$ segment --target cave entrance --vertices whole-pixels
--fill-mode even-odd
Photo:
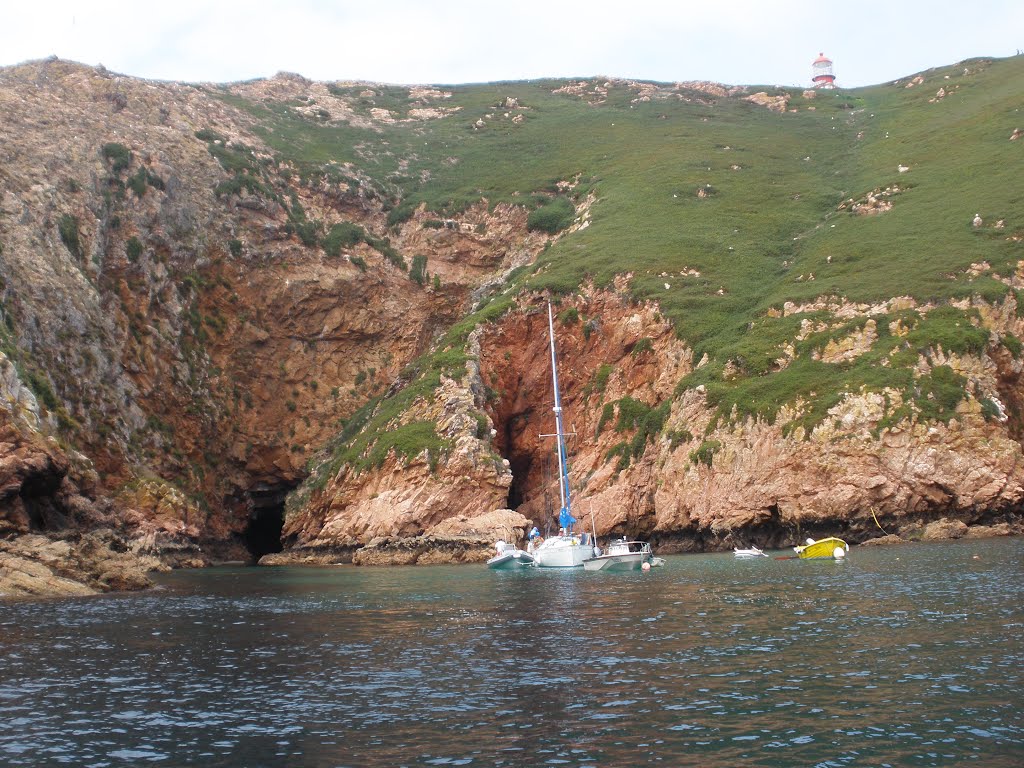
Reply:
[[[536,417],[531,409],[508,418],[500,427],[502,453],[508,460],[513,479],[509,489],[507,506],[511,509],[520,511],[543,531],[549,533],[558,508],[558,463],[553,441],[539,435],[536,422],[531,427],[531,417]]]
[[[29,530],[34,531],[54,531],[66,528],[69,523],[67,515],[61,510],[55,497],[60,486],[61,475],[42,473],[25,479],[19,491],[19,498],[29,522]]]
[[[254,561],[258,561],[263,555],[281,552],[283,548],[281,537],[283,527],[285,501],[289,492],[295,487],[294,483],[273,483],[259,482],[247,491],[249,513],[248,524],[242,534],[243,542]]]

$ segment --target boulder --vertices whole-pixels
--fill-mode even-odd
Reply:
[[[941,540],[956,539],[964,537],[968,531],[968,526],[963,522],[959,520],[953,520],[945,518],[927,524],[922,535],[922,540],[927,541],[936,541]]]
[[[907,541],[898,535],[894,534],[887,534],[876,538],[866,540],[860,543],[858,546],[883,546],[908,543]]]
[[[51,597],[64,597],[94,594],[96,590],[78,581],[58,575],[46,565],[36,560],[7,551],[0,551],[0,598]]]
[[[970,526],[966,532],[965,538],[988,538],[1005,536],[1020,535],[1024,534],[1024,530],[1016,529],[1008,523],[1004,522],[993,525],[978,525]]]

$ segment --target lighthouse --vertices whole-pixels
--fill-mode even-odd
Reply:
[[[830,89],[835,88],[835,77],[832,66],[832,61],[826,57],[823,53],[819,53],[818,58],[812,63],[812,82],[814,88],[826,88]]]

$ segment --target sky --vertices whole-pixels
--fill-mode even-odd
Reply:
[[[742,85],[810,85],[811,63],[822,51],[833,61],[838,86],[853,87],[876,84],[979,56],[1006,57],[1024,50],[1024,2],[1020,0],[888,0],[859,3],[801,0],[631,0],[578,2],[574,0],[330,0],[174,0],[154,3],[105,0],[7,0],[0,4],[0,66],[55,56],[142,78],[194,82],[227,82],[271,76],[283,70],[321,81],[353,80],[400,84],[457,84],[529,79],[601,76],[663,81],[707,80]]]

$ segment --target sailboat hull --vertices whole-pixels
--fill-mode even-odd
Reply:
[[[534,563],[537,567],[550,568],[571,568],[582,567],[585,561],[593,558],[593,550],[589,544],[584,544],[576,537],[560,537],[547,538],[533,553]]]

